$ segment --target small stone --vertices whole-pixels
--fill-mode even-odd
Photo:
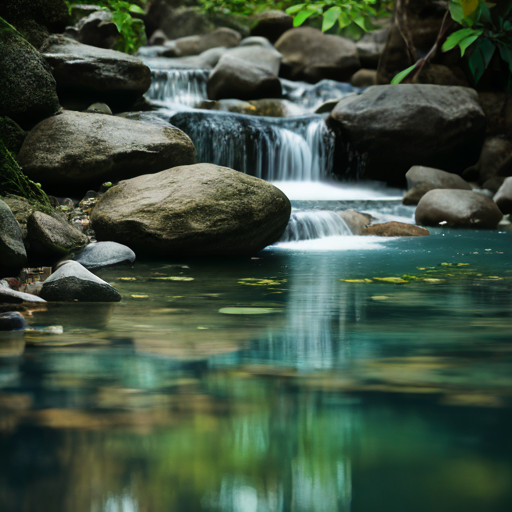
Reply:
[[[89,271],[79,263],[74,261],[69,261],[58,268],[44,283],[41,292],[41,297],[49,301],[70,302],[74,301],[85,302],[119,302],[122,296],[112,286]]]
[[[112,115],[112,112],[110,108],[107,104],[103,103],[98,103],[98,102],[89,106],[86,110],[86,112],[93,113],[101,114]]]
[[[127,246],[114,242],[98,242],[96,243],[90,244],[86,247],[80,253],[74,257],[74,260],[78,262],[88,269],[108,266],[120,264],[127,264],[135,262],[136,257],[135,253]]]

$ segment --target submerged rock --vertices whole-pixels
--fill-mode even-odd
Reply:
[[[483,194],[466,190],[449,190],[437,189],[427,192],[421,199],[416,209],[415,215],[416,223],[428,226],[438,226],[459,228],[490,229],[495,229],[503,216],[493,200]]]
[[[27,325],[24,317],[18,312],[10,312],[6,313],[0,313],[0,331],[21,331],[26,329]]]
[[[86,302],[119,302],[122,296],[109,284],[93,274],[79,263],[74,261],[69,261],[62,265],[45,281],[41,290],[40,296],[44,299],[48,301],[69,302],[73,301]]]
[[[135,253],[127,246],[114,242],[99,242],[90,244],[74,257],[74,260],[78,262],[88,269],[97,268],[115,265],[132,263],[135,261],[136,257]]]
[[[279,189],[264,181],[230,169],[210,164],[199,164],[192,166],[177,167],[156,174],[143,176],[122,182],[102,196],[93,211],[91,218],[98,240],[112,240],[128,245],[139,255],[150,255],[154,257],[179,254],[210,255],[252,254],[277,241],[283,233],[290,217],[291,207],[289,200]]]
[[[172,126],[164,127],[140,121],[134,121],[113,116],[73,112],[64,112],[63,114],[47,119],[34,128],[24,142],[18,160],[25,173],[35,181],[40,183],[50,192],[76,193],[78,187],[80,190],[97,189],[102,183],[131,177],[144,173],[156,172],[178,165],[191,164],[195,162],[195,149],[191,140],[180,130]]]
[[[0,200],[0,277],[7,276],[16,276],[25,265],[27,261],[27,254],[23,242],[22,231],[9,207],[4,201]]]
[[[26,302],[31,303],[43,303],[47,301],[35,295],[27,293],[20,292],[16,290],[11,289],[6,281],[0,279],[0,303],[18,304]]]
[[[512,213],[512,177],[506,178],[494,197],[494,200],[499,208],[503,214],[508,214]]]
[[[26,129],[58,111],[60,107],[56,89],[56,83],[40,53],[16,32],[9,28],[0,27],[0,60],[1,64],[0,81],[0,115],[9,117],[22,127]]]
[[[151,84],[151,73],[148,67],[139,59],[121,52],[87,45],[61,35],[51,35],[40,50],[50,66],[59,91],[59,95],[72,96],[79,95],[95,101],[102,101],[120,106],[128,106],[148,90]]]
[[[361,94],[341,100],[331,114],[330,123],[339,133],[341,143],[348,144],[360,155],[367,157],[363,171],[364,177],[398,183],[402,183],[406,172],[414,165],[442,168],[452,172],[461,172],[477,160],[484,140],[486,119],[478,100],[477,91],[464,87],[453,87],[433,85],[400,84],[371,87]]]
[[[284,78],[295,80],[303,80],[307,82],[315,83],[323,79],[331,79],[343,82],[348,81],[353,74],[361,67],[355,43],[348,39],[337,36],[323,34],[320,30],[309,27],[301,27],[289,30],[283,34],[275,44],[276,49],[283,55],[281,74]]]
[[[430,234],[427,229],[411,224],[393,221],[384,223],[374,224],[365,228],[362,233],[363,235],[372,236],[395,237],[424,236],[429,236]]]
[[[32,214],[28,220],[28,238],[30,258],[37,261],[51,264],[55,260],[83,247],[88,244],[89,238],[83,233],[76,228],[61,220],[50,216],[42,212],[37,211]]]
[[[458,175],[437,169],[420,166],[413,166],[406,174],[407,183],[409,188],[408,192],[404,196],[402,202],[407,205],[417,205],[419,201],[429,190],[440,189],[449,189],[472,190],[471,185]]]

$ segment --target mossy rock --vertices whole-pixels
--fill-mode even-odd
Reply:
[[[0,138],[3,142],[8,151],[10,151],[13,155],[17,155],[20,149],[27,134],[18,124],[8,117],[0,117]]]
[[[39,52],[17,32],[0,18],[0,76],[0,115],[7,116],[24,128],[30,128],[40,121],[56,113],[61,108],[56,91],[56,83],[47,65]]]

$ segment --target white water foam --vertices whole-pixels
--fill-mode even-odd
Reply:
[[[288,251],[325,252],[323,251],[356,251],[375,250],[386,249],[385,242],[392,240],[394,238],[382,237],[352,236],[332,236],[328,237],[311,240],[306,240],[291,242],[279,242],[270,248],[275,249],[280,249]]]

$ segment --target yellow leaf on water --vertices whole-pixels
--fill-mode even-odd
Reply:
[[[117,279],[120,279],[118,280],[127,281],[136,281],[136,278],[134,277],[122,277]]]
[[[396,284],[402,284],[410,282],[399,277],[388,277],[382,278],[374,277],[373,279],[377,281],[382,282]]]
[[[181,281],[192,281],[195,279],[191,277],[179,276],[168,276],[166,277],[155,277],[151,279],[154,280],[162,280]]]
[[[144,298],[148,298],[150,296],[146,295],[131,295],[132,298],[139,298],[137,299],[142,298],[140,299]]]
[[[370,283],[373,281],[370,279],[340,279],[340,281],[351,283]]]
[[[390,297],[388,296],[372,296],[371,299],[374,300],[386,300]]]

